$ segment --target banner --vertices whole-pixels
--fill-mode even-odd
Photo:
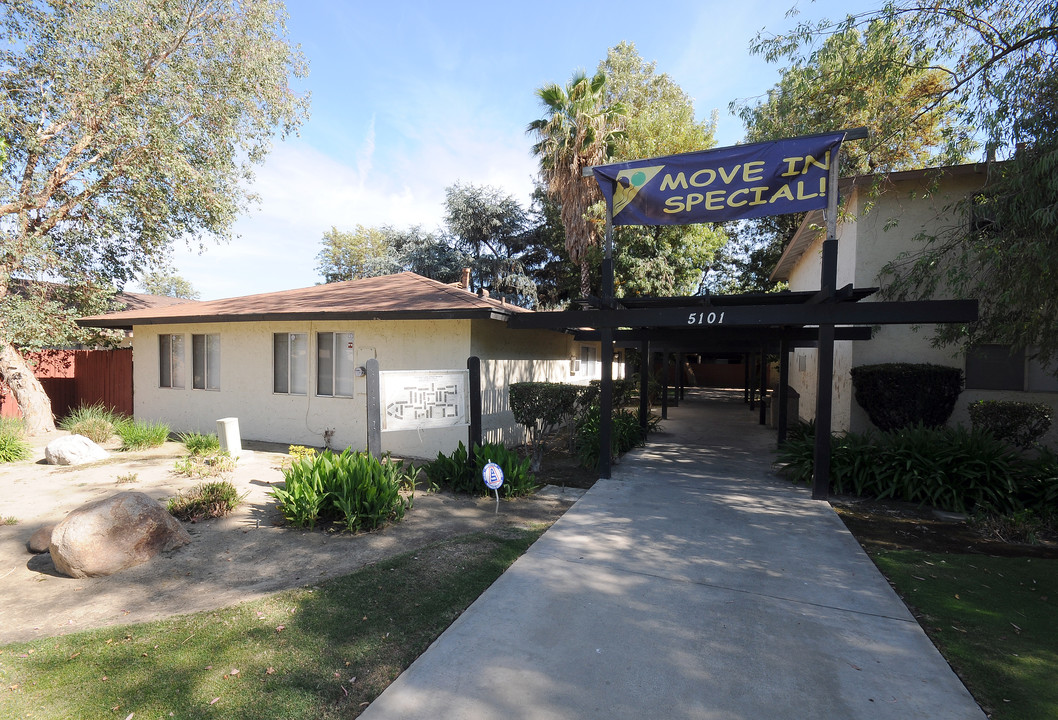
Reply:
[[[594,176],[607,200],[612,200],[613,225],[678,225],[746,219],[826,208],[830,163],[836,161],[845,132],[837,132],[593,167]]]

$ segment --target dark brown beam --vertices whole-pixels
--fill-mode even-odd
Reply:
[[[868,302],[862,303],[828,303],[808,305],[762,306],[732,306],[709,311],[694,307],[542,312],[513,315],[508,322],[510,327],[518,329],[537,328],[541,329],[659,327],[698,329],[706,327],[745,327],[777,325],[855,325],[969,322],[976,320],[978,315],[977,300],[946,300],[941,301]]]

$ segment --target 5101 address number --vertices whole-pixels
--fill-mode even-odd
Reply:
[[[690,312],[686,325],[707,325],[720,324],[724,322],[724,312],[713,312]]]

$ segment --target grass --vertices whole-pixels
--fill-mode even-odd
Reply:
[[[442,542],[372,565],[356,573],[314,587],[285,592],[230,608],[139,625],[104,629],[0,647],[0,717],[71,718],[182,717],[240,719],[354,718],[544,531],[540,529],[498,535],[478,534]]]
[[[25,431],[24,424],[21,419],[11,418],[0,418],[0,464],[28,459],[32,452],[29,443],[24,439]]]
[[[192,454],[176,460],[174,464],[173,472],[190,478],[216,477],[233,472],[237,462],[226,452],[219,451],[213,454],[205,455]]]
[[[19,521],[16,517],[12,516],[2,516],[0,519],[0,525],[17,525]]]
[[[1058,597],[1058,560],[943,554],[908,551],[872,551],[872,557],[915,613],[927,633],[993,720],[1031,720],[1058,717],[1058,624],[1055,620]]]
[[[183,443],[190,454],[194,456],[214,455],[220,453],[220,446],[219,437],[214,433],[210,433],[204,434],[196,432],[182,433],[178,436],[179,441]]]
[[[72,433],[84,436],[98,444],[105,444],[115,432],[116,426],[126,420],[110,408],[101,403],[90,405],[84,405],[72,410],[58,422],[59,427]]]
[[[128,419],[118,423],[115,427],[115,431],[122,440],[122,451],[138,450],[161,446],[167,441],[171,430],[166,423],[157,423],[139,420]]]
[[[178,519],[186,521],[196,521],[201,519],[222,517],[232,512],[244,496],[240,495],[232,483],[228,481],[219,481],[200,484],[168,500],[167,511]]]

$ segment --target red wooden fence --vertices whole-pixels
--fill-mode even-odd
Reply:
[[[77,406],[101,403],[129,416],[133,413],[132,349],[114,350],[51,350],[28,354],[36,375],[51,400],[53,414],[59,419]],[[6,385],[0,384],[0,417],[21,417],[13,395]]]

